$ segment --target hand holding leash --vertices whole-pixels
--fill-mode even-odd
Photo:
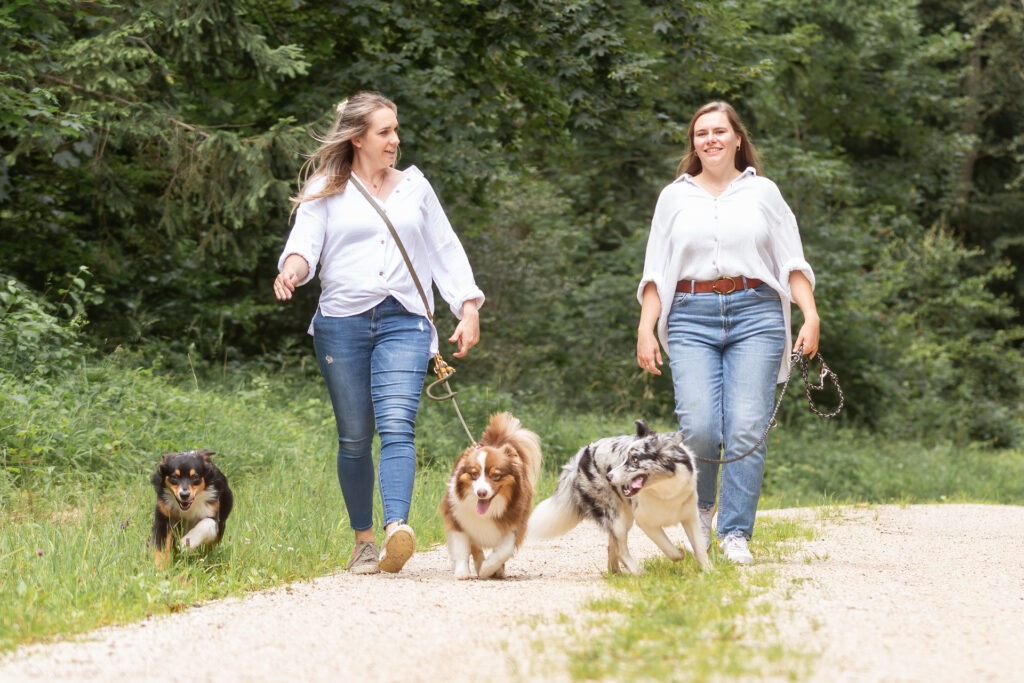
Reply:
[[[819,356],[819,361],[821,366],[818,383],[814,385],[808,381],[809,363],[803,353],[802,344],[792,355],[792,362],[799,366],[805,389],[805,393],[811,411],[820,417],[828,419],[836,416],[841,410],[845,402],[845,398],[839,383],[838,377],[828,366],[823,357]],[[818,409],[810,393],[823,391],[829,378],[839,398],[839,403],[833,412],[825,412]]]

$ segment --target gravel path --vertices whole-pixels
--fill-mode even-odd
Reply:
[[[400,575],[353,576],[341,573],[236,600],[224,600],[125,627],[103,629],[74,640],[45,646],[28,646],[0,660],[0,681],[168,681],[211,682],[306,681],[566,681],[557,645],[583,602],[609,590],[599,575],[607,560],[599,530],[584,524],[566,537],[526,547],[509,563],[510,580],[457,582],[451,576],[444,547],[418,553]],[[1024,507],[951,505],[898,507],[842,508],[823,515],[807,509],[764,513],[796,515],[819,529],[820,537],[804,545],[795,557],[779,565],[777,588],[768,598],[775,603],[774,619],[781,643],[817,656],[810,683],[1008,681],[1024,675]],[[641,559],[658,552],[651,542],[634,529],[630,546]],[[190,659],[188,641],[201,643],[197,660]]]

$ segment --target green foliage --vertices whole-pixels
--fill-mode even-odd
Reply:
[[[177,366],[256,362],[271,368],[301,365],[317,286],[305,287],[288,307],[273,302],[268,285],[285,235],[296,170],[338,100],[360,89],[379,89],[399,104],[405,158],[430,176],[464,242],[489,301],[483,312],[483,344],[460,366],[460,377],[522,400],[553,394],[573,409],[662,418],[671,416],[671,381],[642,375],[634,363],[637,283],[653,204],[685,149],[689,112],[712,98],[734,101],[764,154],[765,166],[797,213],[817,282],[825,352],[851,398],[843,419],[891,431],[1004,444],[1019,443],[1024,431],[1018,410],[1022,284],[1020,239],[1024,86],[1018,77],[1022,18],[1015,0],[865,2],[853,13],[845,2],[660,3],[637,0],[354,1],[335,6],[275,1],[91,2],[14,0],[0,8],[0,248],[23,301],[84,265],[93,276],[86,334],[58,337],[43,317],[22,303],[3,342],[43,361],[5,360],[13,367],[44,366],[79,343],[103,349],[132,347]],[[54,342],[29,350],[42,324]]]
[[[88,323],[86,307],[102,301],[102,289],[87,290],[87,279],[92,275],[84,265],[77,272],[63,277],[64,284],[54,288],[59,299],[54,302],[31,290],[15,279],[0,273],[0,369],[20,377],[34,374],[42,379],[58,375],[86,354],[86,347],[80,331]]]
[[[799,431],[779,429],[769,439],[769,460],[764,480],[762,508],[814,506],[825,501],[835,503],[885,503],[978,502],[1016,505],[1024,494],[1024,452],[994,449],[980,444],[966,447],[949,442],[928,444],[829,425],[809,425]]]

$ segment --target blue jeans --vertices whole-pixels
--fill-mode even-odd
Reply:
[[[416,416],[428,362],[431,332],[427,318],[410,313],[393,298],[389,297],[373,308],[360,314],[346,317],[325,317],[318,311],[313,320],[314,349],[331,398],[338,434],[337,473],[352,528],[360,532],[373,527],[374,464],[372,457],[372,445],[375,428],[380,435],[381,444],[379,481],[385,525],[398,520],[408,520],[416,465],[414,441]]]
[[[785,344],[784,321],[780,296],[766,284],[755,289],[743,290],[728,295],[676,293],[668,319],[668,351],[673,380],[678,424],[688,446],[700,457],[717,459],[734,457],[749,451],[764,432],[774,403],[776,382]],[[738,461],[723,465],[698,462],[698,505],[705,510],[715,507],[719,469],[722,473],[717,529],[720,539],[735,533],[751,539],[760,494],[767,451],[766,444],[761,444],[752,454]]]

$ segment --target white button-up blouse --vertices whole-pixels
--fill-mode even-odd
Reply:
[[[662,306],[656,332],[667,355],[667,322],[678,279],[711,280],[726,276],[743,276],[762,280],[782,297],[786,332],[786,348],[778,377],[781,383],[790,373],[788,349],[791,345],[791,293],[788,276],[795,270],[803,272],[814,287],[814,274],[804,256],[796,219],[774,182],[757,174],[753,167],[748,167],[716,198],[697,184],[689,174],[682,175],[662,190],[656,205],[646,252],[643,275],[636,294],[640,302],[646,283],[655,282]]]
[[[319,263],[322,289],[318,307],[323,316],[340,317],[354,315],[370,309],[391,295],[411,312],[426,315],[423,302],[396,243],[382,218],[352,183],[359,182],[354,176],[341,193],[301,203],[296,211],[294,224],[278,263],[279,271],[288,255],[301,255],[311,267],[301,286],[312,279]],[[418,168],[410,166],[397,186],[384,201],[378,201],[399,234],[429,301],[431,316],[434,309],[432,281],[457,318],[465,301],[474,300],[481,307],[485,297],[477,285],[467,256],[429,182]],[[307,192],[313,194],[321,188],[325,179],[311,180]],[[438,351],[437,329],[432,329],[431,354]]]

